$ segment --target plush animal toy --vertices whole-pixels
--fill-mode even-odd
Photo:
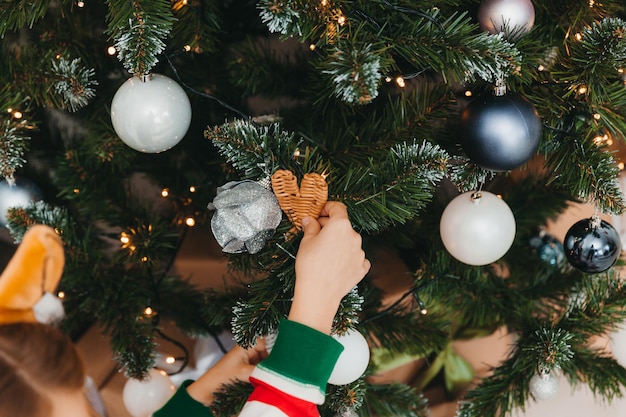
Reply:
[[[51,227],[43,225],[33,225],[24,235],[21,243],[10,261],[0,276],[0,324],[16,322],[38,322],[49,323],[60,320],[64,314],[62,303],[54,294],[62,275],[65,261],[62,241],[55,231]]]

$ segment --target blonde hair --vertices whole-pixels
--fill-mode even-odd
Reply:
[[[13,323],[0,325],[0,417],[16,416],[43,417],[51,414],[52,406],[51,396],[55,390],[82,390],[85,380],[84,365],[76,349],[68,337],[57,328],[39,323]]]

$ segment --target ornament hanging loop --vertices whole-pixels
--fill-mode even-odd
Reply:
[[[600,227],[601,225],[601,221],[602,221],[597,211],[596,210],[589,220],[590,227],[593,229],[596,229]]]
[[[483,180],[480,180],[478,186],[477,190],[471,194],[471,199],[473,203],[477,204],[479,203],[481,198],[482,198],[482,193],[481,193],[483,185]]]
[[[16,180],[13,174],[11,174],[6,176],[5,175],[5,179],[7,183],[10,187],[14,187],[16,184]]]
[[[147,73],[143,74],[139,77],[141,81],[145,83],[145,82],[149,82],[152,78],[152,74],[150,73]]]
[[[493,88],[494,94],[494,96],[500,97],[506,95],[507,91],[506,82],[505,84],[504,77],[498,77],[495,83],[494,90]]]

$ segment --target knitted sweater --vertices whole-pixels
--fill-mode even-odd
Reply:
[[[329,336],[306,326],[293,321],[283,320],[280,325],[277,339],[270,355],[255,368],[250,378],[254,388],[239,416],[244,417],[315,417],[320,416],[316,405],[324,402],[327,381],[343,348],[341,344]],[[153,417],[214,417],[209,409],[189,396],[185,388],[193,381],[186,381],[164,407],[155,413]]]

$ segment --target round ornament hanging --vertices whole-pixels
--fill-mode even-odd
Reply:
[[[440,220],[440,236],[447,251],[456,259],[466,264],[477,266],[486,265],[500,259],[508,250],[512,244],[515,236],[516,226],[513,214],[509,207],[502,199],[487,191],[463,193],[451,201],[445,209]]]
[[[543,232],[538,235],[531,238],[530,237],[529,244],[533,253],[546,264],[555,267],[562,267],[566,261],[564,249],[562,243],[555,237],[547,233]]]
[[[186,133],[191,123],[191,107],[189,99],[184,90],[173,80],[168,77],[158,74],[150,74],[143,77],[134,76],[126,81],[118,90],[113,99],[111,107],[111,118],[113,126],[120,139],[130,147],[138,151],[148,153],[157,153],[165,151],[173,147],[180,142]]]
[[[478,18],[481,30],[494,34],[503,33],[508,37],[515,39],[523,35],[533,27],[535,18],[535,12],[533,4],[530,0],[486,0],[481,5],[478,11]]]
[[[572,266],[581,271],[587,273],[599,273],[605,271],[615,264],[621,253],[621,242],[619,234],[611,224],[601,219],[597,216],[593,216],[590,218],[581,220],[572,225],[566,234],[564,241],[565,254],[568,261]]]
[[[230,182],[218,188],[216,197],[208,208],[216,211],[211,220],[211,228],[215,238],[225,253],[236,253],[247,252],[254,254],[260,251],[264,246],[266,240],[273,236],[282,218],[281,208],[273,192],[254,181],[241,181],[239,182]]]
[[[557,378],[551,372],[539,372],[532,377],[529,383],[529,388],[530,392],[536,400],[547,400],[553,398],[558,393],[559,383]]]
[[[128,412],[134,417],[150,417],[153,413],[161,408],[174,395],[176,388],[167,374],[162,370],[153,368],[149,371],[149,375],[145,380],[129,379],[125,384],[123,390],[123,402]]]
[[[370,355],[369,346],[364,336],[357,329],[350,329],[343,335],[333,335],[333,338],[342,344],[344,348],[337,361],[328,381],[331,385],[345,385],[355,381],[364,373],[369,363]]]
[[[7,227],[7,213],[10,208],[25,207],[31,203],[42,199],[42,192],[36,184],[25,178],[20,177],[16,178],[10,178],[8,181],[3,179],[0,183],[0,225]]]
[[[460,130],[462,136],[461,145],[471,161],[484,168],[494,171],[507,171],[522,165],[534,155],[538,147],[541,134],[541,121],[535,108],[528,100],[517,94],[511,92],[502,95],[486,94],[475,99],[465,108],[461,115]]]

